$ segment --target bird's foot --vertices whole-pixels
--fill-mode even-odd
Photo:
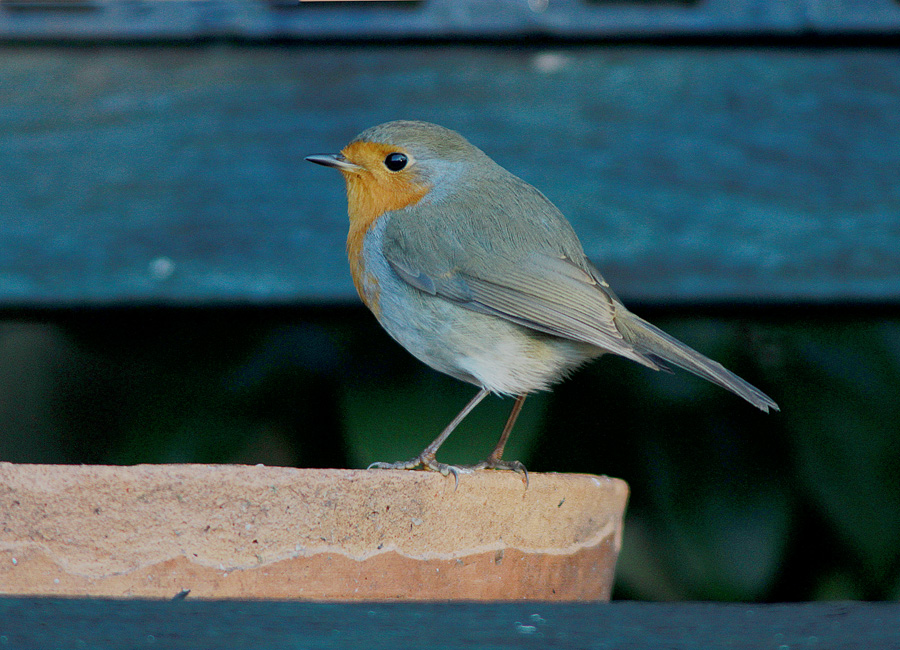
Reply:
[[[415,458],[408,461],[400,461],[391,463],[385,462],[372,462],[366,469],[387,469],[410,470],[418,468],[422,463],[420,458]]]
[[[510,470],[522,475],[527,489],[529,482],[528,472],[524,464],[517,460],[512,461],[497,459],[490,457],[472,466],[471,470],[491,469],[504,470]]]
[[[388,469],[411,470],[421,467],[428,470],[438,472],[444,476],[453,475],[455,480],[456,487],[458,487],[460,473],[471,473],[474,469],[469,467],[456,466],[438,462],[434,456],[419,456],[407,461],[400,461],[392,463],[384,462],[376,462],[369,465],[367,469]]]

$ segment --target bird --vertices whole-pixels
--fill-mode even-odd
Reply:
[[[369,468],[432,470],[459,480],[459,473],[483,469],[511,470],[528,475],[521,461],[503,459],[504,448],[528,394],[549,389],[585,363],[604,354],[616,354],[656,371],[676,366],[731,391],[764,412],[780,409],[772,399],[743,379],[629,311],[589,259],[569,221],[538,189],[512,174],[454,130],[423,121],[396,120],[365,129],[338,153],[306,156],[307,161],[339,170],[345,180],[349,221],[347,252],[353,282],[361,299],[392,338],[430,368],[479,387],[474,397],[420,454],[408,461],[372,463]],[[516,398],[496,446],[485,460],[469,467],[438,462],[436,452],[461,421],[490,393]]]

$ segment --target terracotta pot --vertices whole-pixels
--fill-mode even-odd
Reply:
[[[342,600],[608,600],[610,595],[628,491],[624,481],[600,476],[532,473],[527,490],[521,477],[509,472],[483,471],[461,475],[457,488],[452,477],[417,471],[295,469],[257,466],[149,465],[125,467],[0,464],[0,594],[171,598],[189,589],[189,597]]]

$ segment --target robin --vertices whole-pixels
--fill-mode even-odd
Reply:
[[[307,156],[310,162],[338,169],[345,178],[350,222],[347,249],[354,284],[361,298],[389,334],[418,359],[439,371],[479,387],[478,392],[431,444],[412,460],[370,465],[389,469],[425,468],[458,477],[458,471],[489,468],[526,472],[521,462],[502,459],[504,448],[527,394],[548,389],[585,362],[606,353],[617,354],[657,371],[675,365],[733,392],[761,410],[779,409],[774,401],[746,381],[627,310],[589,259],[567,219],[540,191],[507,171],[453,130],[421,121],[393,121],[365,130],[338,154]],[[435,453],[458,424],[491,392],[516,398],[495,448],[485,460],[466,469],[437,462]]]

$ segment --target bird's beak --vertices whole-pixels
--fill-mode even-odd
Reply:
[[[329,167],[337,168],[342,171],[348,171],[352,172],[361,170],[363,168],[351,162],[341,154],[319,154],[308,156],[304,159],[310,162]]]

